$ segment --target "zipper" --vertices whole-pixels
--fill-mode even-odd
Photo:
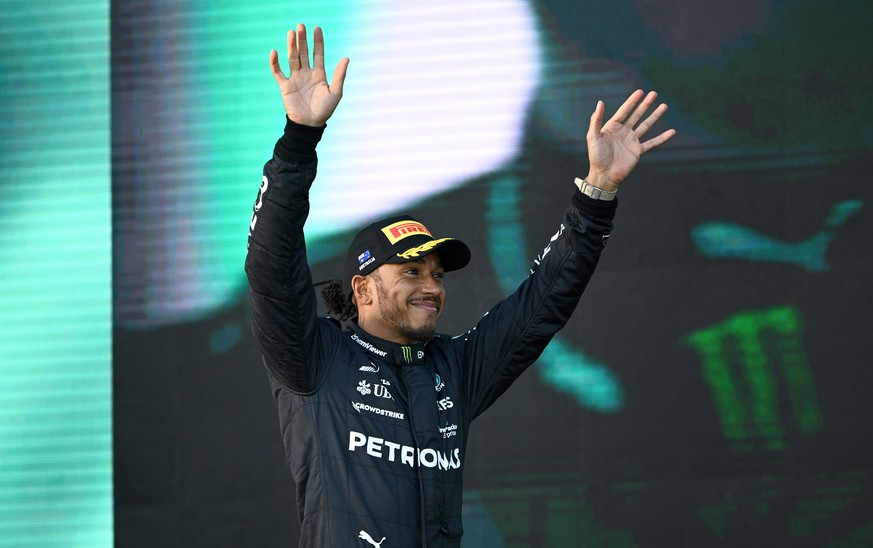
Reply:
[[[415,467],[419,490],[420,518],[420,523],[422,543],[422,547],[427,547],[426,509],[425,492],[421,469],[418,459],[420,449],[418,443],[412,409],[412,404],[405,377],[408,367],[402,366],[394,366],[400,368],[400,374],[397,376],[399,380],[405,395],[408,421],[410,426],[412,443],[415,451]]]

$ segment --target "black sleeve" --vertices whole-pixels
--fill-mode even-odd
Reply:
[[[471,331],[455,339],[465,364],[465,375],[468,418],[472,420],[486,409],[537,359],[554,336],[569,320],[597,264],[610,232],[617,205],[616,201],[594,200],[577,191],[555,234],[534,261],[529,275],[512,294],[492,308]]]
[[[268,369],[277,380],[295,392],[308,393],[316,389],[322,365],[328,361],[322,353],[333,347],[322,339],[330,333],[316,316],[316,299],[306,254],[303,227],[309,212],[309,189],[316,175],[317,159],[315,148],[325,129],[299,125],[287,120],[284,134],[275,146],[273,158],[264,166],[262,181],[250,225],[247,256],[245,265],[252,305],[253,329]]]

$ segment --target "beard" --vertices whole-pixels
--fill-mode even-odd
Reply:
[[[410,320],[408,312],[403,311],[396,301],[388,297],[383,288],[381,282],[377,281],[376,286],[377,293],[379,297],[379,311],[381,319],[395,328],[405,337],[411,340],[419,342],[424,342],[428,341],[434,337],[436,332],[436,318],[432,321],[424,321],[421,325],[415,326]]]

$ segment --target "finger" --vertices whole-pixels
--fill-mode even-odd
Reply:
[[[324,61],[325,55],[323,33],[322,29],[319,27],[315,27],[314,32],[313,66],[316,68],[324,69],[325,65]]]
[[[618,123],[624,123],[624,121],[633,110],[643,96],[643,90],[639,89],[630,95],[624,103],[611,118],[610,121],[614,121]]]
[[[590,120],[588,132],[586,137],[590,141],[595,140],[599,137],[603,122],[603,117],[605,109],[605,105],[603,101],[598,100],[595,110],[592,114]]]
[[[670,129],[665,131],[659,135],[643,143],[642,144],[642,153],[645,153],[652,149],[657,147],[666,142],[676,135],[675,129]]]
[[[350,61],[349,58],[343,58],[337,65],[333,74],[330,86],[332,93],[339,97],[342,97],[344,81],[346,76],[348,66]]]
[[[309,53],[305,27],[302,23],[297,25],[297,46],[299,62],[301,68],[310,68]]]
[[[661,118],[668,108],[666,104],[662,103],[642,122],[637,127],[634,131],[635,135],[640,138]]]
[[[270,57],[270,65],[271,71],[273,75],[277,82],[281,85],[286,79],[286,78],[280,66],[278,59],[278,52],[275,50],[271,50]]]
[[[644,98],[642,102],[634,110],[625,122],[628,127],[633,128],[651,106],[657,97],[657,93],[654,91],[650,91]]]
[[[289,30],[287,34],[287,45],[289,69],[292,73],[295,71],[300,69],[299,59],[297,50],[296,33],[294,30]]]

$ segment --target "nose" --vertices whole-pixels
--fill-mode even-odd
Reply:
[[[440,284],[436,281],[430,278],[426,278],[422,285],[421,289],[423,293],[430,294],[440,294]]]
[[[439,278],[437,273],[424,273],[420,280],[420,288],[422,292],[431,295],[440,295],[443,291],[443,286],[441,278]]]

